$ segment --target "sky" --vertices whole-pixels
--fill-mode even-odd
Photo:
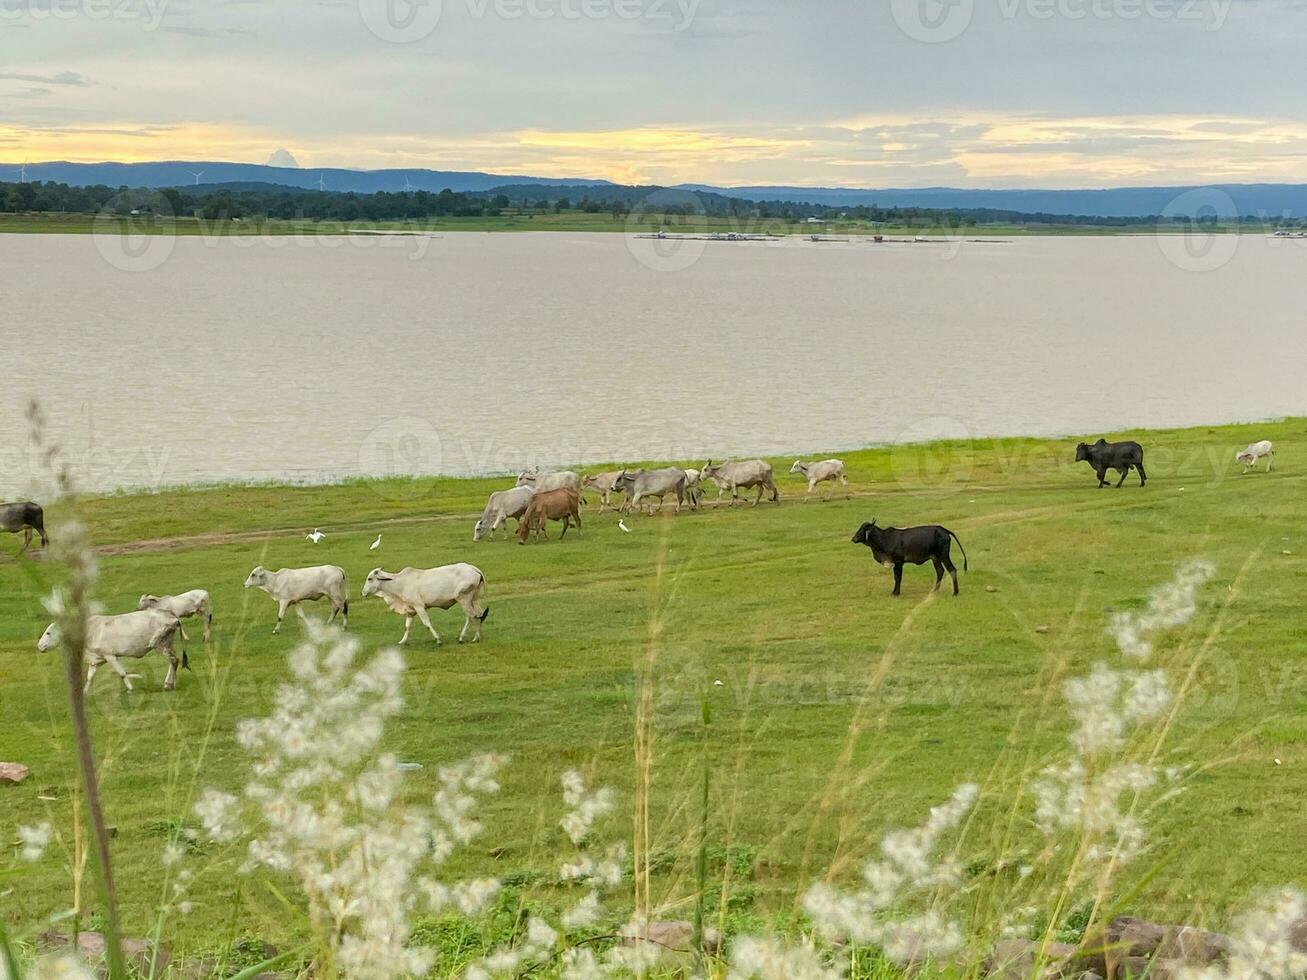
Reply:
[[[303,167],[413,167],[607,179],[628,183],[874,187],[1092,187],[1220,182],[1299,182],[1307,178],[1307,0],[115,0],[0,0],[0,161],[221,160],[262,163],[283,148]]]

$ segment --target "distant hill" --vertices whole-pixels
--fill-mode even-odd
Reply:
[[[1140,218],[1167,213],[1178,197],[1192,191],[1204,192],[1200,201],[1219,200],[1222,215],[1307,217],[1307,184],[1238,184],[1169,186],[1075,190],[920,188],[857,189],[767,185],[730,187],[688,183],[660,193],[673,199],[678,192],[721,196],[721,200],[771,202],[841,207],[916,208],[944,211],[994,211],[1110,218]],[[532,188],[549,188],[549,195],[582,199],[588,189],[603,188],[605,200],[636,200],[648,193],[648,188],[628,188],[603,180],[419,169],[360,170],[329,168],[318,170],[206,161],[170,161],[166,162],[81,164],[64,162],[27,163],[26,172],[28,181],[54,181],[75,186],[178,188],[234,184],[243,189],[270,190],[270,186],[364,194],[416,190],[468,193],[502,192],[511,197],[537,194]],[[1,164],[0,182],[19,181],[22,171],[18,164]],[[1181,210],[1192,212],[1192,203]]]
[[[454,191],[484,191],[500,185],[525,182],[548,185],[561,184],[588,186],[607,185],[607,181],[584,179],[557,179],[512,175],[420,169],[355,170],[331,168],[309,170],[250,164],[203,161],[169,161],[141,163],[94,163],[44,162],[26,164],[26,176],[29,181],[53,181],[74,186],[92,186],[161,188],[216,184],[270,184],[306,189],[320,189],[369,193],[409,189],[438,192],[447,188]],[[20,165],[0,164],[0,181],[19,181],[22,171]]]
[[[714,193],[745,200],[773,200],[819,204],[835,207],[876,206],[883,208],[923,208],[937,210],[988,209],[1028,213],[1137,218],[1167,213],[1178,197],[1192,191],[1202,191],[1205,200],[1214,192],[1229,196],[1235,215],[1307,216],[1307,184],[1239,184],[1138,187],[1081,190],[963,189],[943,187],[912,189],[857,189],[761,186],[723,188],[710,185],[687,184],[684,189]]]

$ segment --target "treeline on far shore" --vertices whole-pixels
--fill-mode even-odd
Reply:
[[[752,201],[715,193],[645,186],[510,185],[481,192],[406,190],[368,194],[296,188],[271,184],[230,183],[159,189],[70,185],[52,182],[0,183],[0,214],[36,213],[142,215],[220,220],[245,219],[360,221],[378,222],[449,218],[490,218],[571,212],[608,215],[619,220],[634,217],[644,223],[658,216],[690,222],[697,217],[792,222],[851,222],[906,227],[966,229],[987,225],[1061,226],[1117,228],[1202,225],[1283,229],[1307,227],[1302,218],[1248,214],[1237,219],[1209,215],[1196,218],[1163,216],[1120,217],[1033,213],[984,208],[947,210],[867,206],[837,207],[781,201]]]

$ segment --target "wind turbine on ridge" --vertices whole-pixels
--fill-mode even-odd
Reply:
[[[25,161],[20,164],[20,183],[27,183],[27,162]]]
[[[205,171],[193,172],[188,171],[194,178],[194,185],[198,186],[200,182],[200,177],[204,175]]]
[[[317,189],[320,191],[325,191],[325,182],[324,173],[321,171],[317,183]]]

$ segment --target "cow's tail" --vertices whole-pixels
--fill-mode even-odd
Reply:
[[[954,541],[956,541],[964,559],[964,571],[969,571],[968,559],[962,543],[954,531],[949,530],[948,533]]]
[[[483,573],[480,573],[477,591],[477,599],[478,601],[483,597],[486,581]],[[490,611],[488,606],[484,606],[483,611],[479,619],[480,622],[484,623],[488,616]]]
[[[180,619],[174,619],[172,623],[163,627],[154,638],[151,647],[155,647],[166,641],[170,642],[180,636],[182,631]],[[190,670],[188,652],[183,644],[181,660],[181,666],[185,669]]]

